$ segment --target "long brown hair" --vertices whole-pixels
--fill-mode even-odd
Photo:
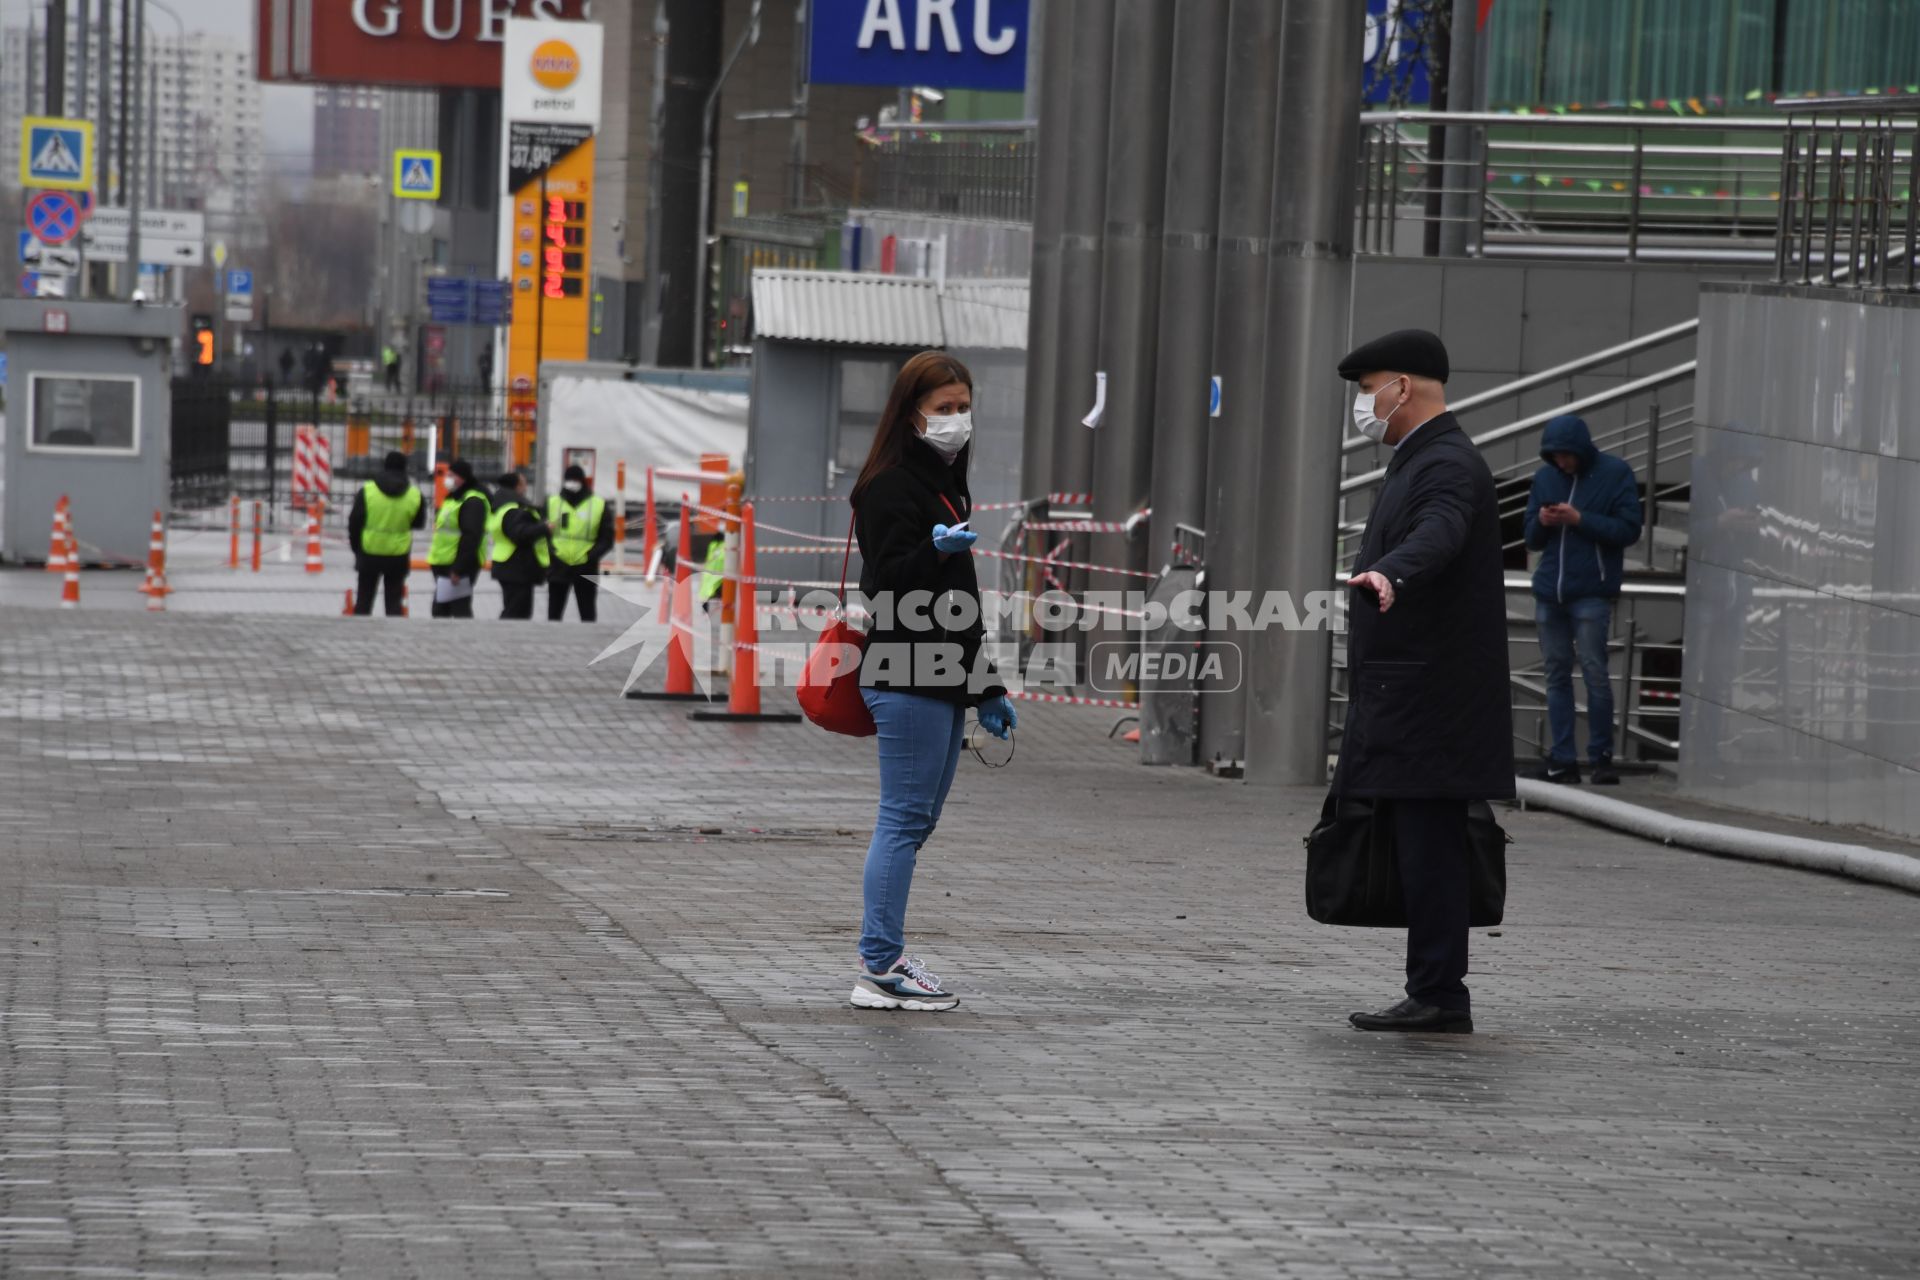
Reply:
[[[970,373],[962,363],[942,351],[926,350],[909,359],[898,374],[876,430],[871,449],[851,491],[850,501],[856,504],[869,483],[881,473],[903,462],[909,443],[917,433],[913,415],[922,399],[932,392],[955,382],[966,386],[971,395],[974,384]],[[964,477],[971,453],[971,442],[954,458],[953,467]]]

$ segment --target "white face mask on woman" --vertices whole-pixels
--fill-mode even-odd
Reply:
[[[971,413],[969,411],[951,415],[926,415],[924,438],[926,442],[948,461],[952,461],[970,440],[972,431]]]

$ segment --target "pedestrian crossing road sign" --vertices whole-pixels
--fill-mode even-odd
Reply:
[[[20,185],[25,188],[84,190],[92,187],[94,174],[93,125],[88,121],[43,117],[26,117],[22,120],[19,171]]]
[[[441,157],[439,151],[398,149],[394,152],[393,193],[396,197],[405,199],[436,200],[441,192]]]

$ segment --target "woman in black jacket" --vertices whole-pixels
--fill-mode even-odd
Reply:
[[[918,960],[904,954],[904,913],[917,854],[936,824],[961,754],[966,709],[974,706],[983,729],[1005,739],[1015,726],[1015,714],[983,649],[984,629],[973,560],[966,475],[970,453],[972,377],[963,365],[943,353],[928,350],[907,361],[896,381],[851,498],[862,565],[859,587],[877,623],[869,633],[861,672],[862,693],[877,726],[882,798],[865,865],[860,967],[850,1002],[860,1008],[945,1010],[959,1003]]]

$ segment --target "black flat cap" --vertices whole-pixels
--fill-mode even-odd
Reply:
[[[1356,381],[1368,373],[1382,371],[1427,377],[1445,384],[1450,374],[1450,365],[1446,349],[1437,335],[1421,329],[1405,329],[1390,333],[1361,345],[1342,359],[1338,367],[1339,375],[1345,380]]]
[[[409,460],[407,454],[398,450],[387,452],[383,464],[383,469],[387,470],[405,472]]]
[[[463,458],[457,458],[447,465],[449,472],[460,477],[464,482],[473,483],[475,473],[471,462]]]

